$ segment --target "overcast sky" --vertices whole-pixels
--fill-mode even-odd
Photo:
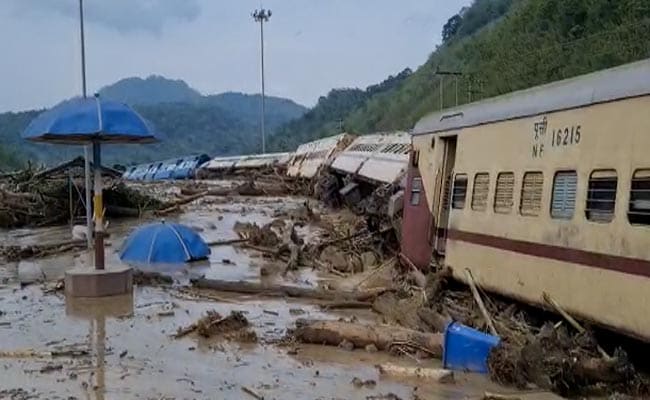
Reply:
[[[265,29],[267,93],[292,99],[310,107],[333,87],[365,87],[409,67],[420,66],[439,42],[442,25],[471,0],[266,0],[263,5],[274,13]],[[212,94],[226,91],[259,92],[259,26],[254,24],[250,15],[252,10],[260,7],[260,1],[234,0],[85,0],[88,86],[91,93],[122,78],[155,74],[184,81],[204,94]],[[78,16],[77,0],[0,0],[0,111],[20,110],[49,106],[81,92]]]

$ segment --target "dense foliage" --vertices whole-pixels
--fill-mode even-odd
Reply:
[[[470,8],[462,11],[455,32],[448,33],[448,42],[442,45],[430,56],[429,60],[404,82],[399,89],[372,98],[363,106],[354,111],[346,118],[345,125],[354,132],[361,133],[391,129],[408,129],[426,113],[454,105],[456,101],[456,83],[453,78],[436,76],[436,69],[463,73],[458,80],[458,98],[459,104],[502,94],[650,57],[650,2],[645,0],[476,0]],[[443,87],[443,100],[439,99],[441,80]]]
[[[206,153],[212,155],[229,155],[255,153],[261,149],[261,141],[259,125],[260,96],[237,93],[229,93],[207,96],[201,96],[182,81],[169,81],[159,77],[145,79],[131,78],[117,82],[118,91],[112,86],[101,90],[103,97],[123,101],[127,100],[142,101],[137,86],[142,84],[142,93],[146,94],[144,104],[135,103],[134,108],[154,124],[165,137],[164,142],[153,145],[131,146],[107,146],[103,153],[106,164],[120,163],[145,162],[194,153]],[[12,169],[20,166],[27,160],[40,163],[50,164],[66,160],[81,154],[81,148],[74,146],[60,146],[27,143],[19,135],[39,111],[25,112],[0,114],[0,169]],[[289,100],[273,97],[266,97],[266,124],[269,133],[291,120],[301,117],[307,109]],[[181,98],[193,98],[187,102],[180,102]],[[192,97],[193,92],[200,97]]]
[[[132,77],[123,79],[113,84],[100,89],[99,93],[103,97],[134,105],[149,105],[158,104],[163,102],[176,103],[188,103],[199,101],[202,97],[200,93],[192,88],[185,82],[181,80],[173,80],[165,78],[161,76],[152,75],[145,79],[137,77]]]
[[[335,89],[330,91],[327,96],[321,97],[316,106],[304,114],[301,118],[294,120],[277,130],[275,134],[270,140],[269,147],[272,151],[290,150],[294,149],[300,144],[319,138],[339,133],[348,129],[343,122],[351,111],[363,108],[367,101],[372,98],[395,90],[413,73],[408,68],[395,76],[391,76],[379,84],[369,86],[366,90],[354,89]]]

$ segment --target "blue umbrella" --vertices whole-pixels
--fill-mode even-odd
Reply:
[[[126,240],[120,252],[120,259],[125,262],[137,264],[179,264],[208,258],[211,252],[209,247],[195,231],[185,225],[161,222],[145,225],[134,231]]]
[[[30,141],[69,144],[79,144],[96,142],[111,143],[151,143],[160,140],[150,124],[129,106],[115,101],[106,101],[97,96],[93,98],[76,98],[65,101],[42,113],[31,122],[21,136]]]
[[[63,102],[49,110],[42,113],[32,121],[22,134],[23,138],[31,141],[67,144],[92,144],[93,148],[94,172],[94,190],[95,194],[94,203],[95,241],[95,269],[104,269],[103,214],[104,209],[102,196],[101,173],[101,143],[150,143],[160,140],[150,125],[136,112],[128,106],[119,102],[101,100],[98,94],[93,98],[77,98]]]

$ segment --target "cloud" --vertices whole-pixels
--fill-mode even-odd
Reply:
[[[159,34],[166,25],[193,21],[200,15],[201,9],[197,0],[84,0],[84,7],[86,22],[100,24],[107,28],[123,32],[142,31]],[[14,9],[19,16],[38,14],[46,16],[52,13],[74,18],[78,17],[78,0],[8,0],[13,3]]]

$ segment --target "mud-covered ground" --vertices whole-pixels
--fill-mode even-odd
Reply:
[[[273,262],[255,250],[230,245],[213,247],[210,261],[188,267],[168,267],[165,272],[172,274],[178,283],[172,287],[136,286],[133,295],[94,301],[66,300],[60,291],[52,290],[66,269],[88,265],[88,254],[79,252],[0,265],[0,399],[256,399],[361,399],[482,399],[485,392],[513,393],[512,389],[495,386],[485,376],[457,373],[455,383],[442,384],[420,379],[380,376],[374,365],[388,362],[404,366],[439,367],[440,361],[360,350],[348,351],[340,348],[300,344],[282,345],[281,340],[297,318],[339,319],[352,318],[376,323],[380,319],[369,310],[327,312],[308,300],[268,298],[222,294],[211,299],[197,296],[183,286],[194,276],[225,280],[279,283],[304,287],[315,287],[325,282],[335,283],[341,277],[305,268],[289,272],[285,275],[261,274],[260,269]],[[237,221],[262,224],[303,206],[303,198],[260,198],[203,199],[183,207],[183,214],[164,217],[194,226],[208,242],[238,238],[233,228]],[[173,337],[179,328],[192,324],[210,309],[227,316],[232,311],[241,311],[258,337],[255,342],[219,337],[203,338],[193,333],[177,339]],[[7,244],[25,245],[46,243],[70,237],[70,227],[0,231],[0,240]],[[143,221],[111,221],[107,259],[118,264],[117,252],[126,234]],[[316,240],[323,232],[316,223],[298,228],[304,241]],[[551,399],[555,396],[545,393],[519,393],[521,399]],[[154,188],[160,194],[173,195],[176,189],[172,185]],[[354,378],[359,378],[365,385],[353,385]]]

